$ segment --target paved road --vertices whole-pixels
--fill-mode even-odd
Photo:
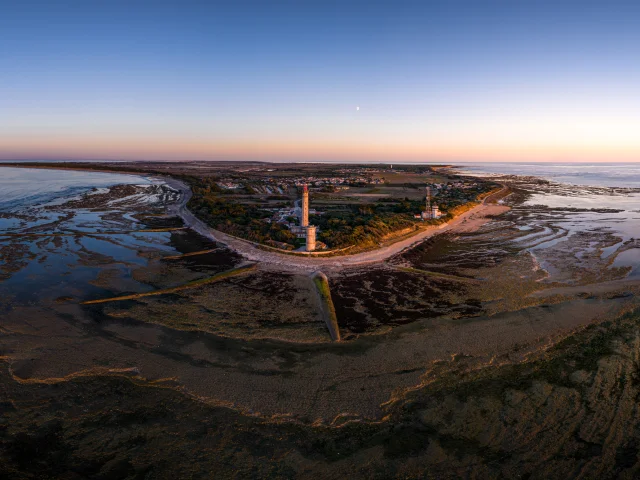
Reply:
[[[190,188],[184,182],[168,177],[165,182],[171,187],[178,190],[182,193],[180,203],[169,207],[169,213],[180,216],[188,227],[211,240],[224,244],[250,261],[256,261],[281,270],[303,270],[311,272],[320,269],[338,269],[366,264],[385,262],[389,258],[415,246],[431,236],[448,231],[468,231],[474,229],[487,222],[486,215],[495,215],[509,208],[485,202],[466,212],[448,223],[422,231],[413,236],[375,250],[355,254],[330,257],[307,257],[283,254],[273,251],[266,251],[259,248],[254,243],[225,234],[208,226],[194,216],[185,206],[192,195]]]

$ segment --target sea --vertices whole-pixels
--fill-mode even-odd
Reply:
[[[515,175],[532,176],[560,183],[585,186],[635,188],[640,188],[640,163],[564,163],[502,162],[472,163],[458,163],[460,172],[484,176],[507,175]]]
[[[68,295],[80,297],[105,294],[104,290],[91,284],[105,267],[115,271],[125,271],[135,265],[144,265],[149,260],[138,252],[176,251],[170,244],[171,232],[139,232],[148,228],[133,215],[146,210],[135,205],[155,201],[158,189],[163,182],[152,177],[110,173],[4,167],[0,167],[0,318],[12,306],[55,302],[55,297]],[[125,197],[128,203],[108,202],[97,209],[90,205],[82,208],[65,207],[67,201],[81,199],[85,195],[107,194],[109,187],[122,184],[135,185],[141,193]]]
[[[602,251],[602,258],[615,258],[612,267],[632,267],[628,279],[640,279],[640,249],[632,248],[616,253],[621,246],[640,239],[640,163],[599,163],[595,164],[581,163],[497,163],[460,164],[458,171],[463,174],[492,178],[504,175],[529,176],[544,179],[570,188],[556,188],[531,195],[524,205],[542,205],[550,208],[563,210],[578,209],[580,212],[537,220],[538,226],[554,229],[559,228],[567,231],[570,236],[579,232],[610,232],[621,240]],[[556,241],[535,246],[530,251],[535,256],[538,251],[553,245]],[[549,266],[542,263],[543,268],[550,270]]]
[[[128,175],[109,173],[66,170],[55,170],[7,167],[0,167],[0,212],[13,210],[21,207],[47,203],[59,199],[76,196],[95,188],[104,188],[119,184],[149,184],[153,182],[150,178],[137,175]]]

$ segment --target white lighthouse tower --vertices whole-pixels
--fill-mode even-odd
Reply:
[[[431,190],[430,186],[426,186],[426,195],[425,210],[422,214],[422,220],[431,219],[435,219],[440,218],[441,214],[437,205],[431,205]]]

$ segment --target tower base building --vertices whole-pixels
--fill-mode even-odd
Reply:
[[[316,248],[316,226],[307,226],[306,229],[306,251],[310,252],[315,250]]]
[[[438,206],[434,205],[428,210],[423,211],[421,216],[423,220],[433,219],[437,219],[441,217],[443,215],[442,214],[439,209]]]

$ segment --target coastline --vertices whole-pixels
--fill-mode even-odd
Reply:
[[[359,465],[360,452],[370,452],[369,438],[408,437],[427,428],[430,436],[468,447],[501,445],[506,435],[521,435],[524,421],[546,440],[553,428],[539,429],[535,413],[549,397],[562,433],[575,427],[567,420],[573,412],[593,405],[580,398],[603,398],[598,386],[621,378],[611,359],[629,358],[625,389],[634,389],[637,321],[620,315],[637,309],[640,282],[625,278],[601,252],[640,246],[620,245],[614,235],[596,227],[609,224],[615,213],[534,205],[527,193],[542,197],[556,193],[549,185],[510,183],[509,212],[496,218],[491,214],[506,209],[493,198],[440,229],[430,229],[428,237],[404,239],[412,250],[371,262],[342,265],[349,257],[301,258],[260,250],[257,246],[198,225],[208,239],[236,241],[252,255],[265,255],[274,260],[233,278],[226,277],[243,263],[239,255],[183,227],[177,213],[192,215],[185,207],[190,192],[180,193],[157,174],[157,200],[151,208],[140,187],[118,188],[59,206],[60,212],[78,214],[77,225],[62,226],[69,236],[49,239],[25,237],[6,242],[17,257],[30,254],[22,245],[40,244],[40,258],[25,259],[36,268],[41,280],[28,270],[14,284],[4,283],[11,307],[3,319],[6,374],[2,380],[11,400],[23,406],[27,394],[38,388],[55,398],[56,411],[65,411],[64,432],[74,442],[84,434],[75,427],[105,436],[104,419],[121,410],[123,417],[113,422],[114,435],[121,439],[122,427],[134,414],[144,420],[132,427],[145,436],[153,423],[145,420],[159,396],[172,395],[176,403],[158,403],[158,418],[179,414],[172,449],[177,438],[201,438],[201,430],[186,436],[183,419],[191,419],[198,428],[215,416],[215,425],[246,426],[254,436],[272,430],[280,443],[283,429],[291,427],[293,455],[307,451],[307,434],[326,435],[329,444],[346,437],[356,452],[342,464],[328,461],[327,474],[341,465]],[[324,310],[309,269],[325,270],[336,319]],[[615,394],[598,405],[598,411],[633,414],[635,391],[628,390],[629,410],[619,410]],[[540,261],[555,267],[548,276],[530,252],[541,244]],[[104,411],[105,399],[129,402],[119,410]],[[327,326],[335,323],[340,336],[340,342],[330,342]],[[611,324],[622,318],[628,331],[622,338]],[[36,401],[29,409],[41,423],[42,402]],[[116,445],[129,455],[138,455],[140,448]],[[540,443],[537,437],[514,442],[516,446]],[[122,224],[117,237],[111,237],[114,219]],[[454,451],[446,467],[462,464]],[[109,230],[90,218],[92,214],[103,218]],[[254,445],[243,438],[233,440],[232,445]],[[77,409],[80,395],[91,410]],[[52,231],[52,223],[41,223],[41,231]],[[143,228],[127,229],[132,218]],[[577,420],[588,427],[599,419]],[[178,230],[157,234],[159,226]],[[518,418],[518,422],[502,423],[501,418]],[[430,449],[426,451],[421,461],[430,462]],[[629,342],[629,353],[617,354]],[[594,352],[592,339],[603,348]],[[340,477],[352,471],[345,466]]]
[[[487,217],[502,214],[510,208],[492,203],[490,198],[508,191],[508,187],[503,185],[501,190],[493,193],[482,199],[481,203],[444,224],[425,228],[405,237],[378,248],[353,254],[339,254],[313,255],[301,253],[279,252],[266,246],[224,233],[209,226],[199,219],[186,206],[192,196],[191,188],[184,182],[171,176],[154,173],[135,172],[127,169],[117,170],[83,167],[76,168],[67,166],[45,165],[28,165],[4,164],[0,163],[0,167],[34,169],[45,169],[65,171],[74,171],[120,175],[137,175],[151,179],[158,179],[180,193],[180,203],[166,205],[167,214],[180,217],[184,222],[186,227],[190,228],[207,239],[223,244],[250,261],[262,263],[281,270],[301,270],[312,272],[322,267],[334,270],[384,262],[392,257],[417,246],[426,240],[438,234],[448,232],[473,232],[488,221]]]
[[[397,242],[370,251],[324,258],[292,255],[261,249],[259,244],[226,234],[210,227],[193,215],[186,206],[192,195],[191,190],[184,182],[171,177],[164,177],[168,186],[177,190],[181,193],[181,199],[178,205],[169,206],[170,212],[181,217],[187,226],[210,240],[221,243],[249,260],[271,265],[281,269],[289,269],[314,271],[321,267],[336,269],[379,263],[414,247],[434,235],[450,231],[469,232],[474,231],[488,221],[489,216],[501,214],[509,210],[509,207],[490,203],[487,200],[494,195],[505,192],[508,188],[503,186],[502,190],[486,197],[480,204],[461,214],[449,222],[438,226],[433,226]]]

